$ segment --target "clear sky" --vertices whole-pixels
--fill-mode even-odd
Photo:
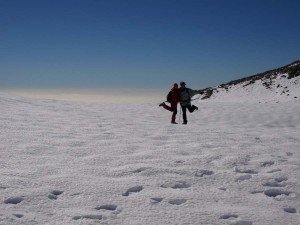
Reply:
[[[300,0],[293,0],[188,0],[48,0],[8,0],[0,0],[0,87],[7,88],[59,88],[68,87],[72,88],[131,87],[147,88],[168,87],[175,81],[185,80],[194,89],[214,85],[281,66],[300,58]]]

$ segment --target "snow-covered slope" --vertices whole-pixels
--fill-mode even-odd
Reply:
[[[202,102],[198,104],[200,110],[188,116],[190,123],[186,126],[169,124],[170,114],[155,105],[95,104],[79,104],[72,102],[27,99],[0,93],[0,225],[21,224],[25,225],[40,224],[151,224],[155,225],[162,224],[281,225],[285,224],[296,225],[300,224],[299,212],[300,208],[300,105],[289,102],[259,104],[255,103],[224,103]]]
[[[300,61],[296,61],[288,65],[275,70],[267,71],[263,73],[233,81],[226,84],[223,84],[213,88],[209,88],[205,89],[203,95],[201,96],[202,100],[208,101],[229,102],[281,102],[294,101],[299,102],[300,98]]]

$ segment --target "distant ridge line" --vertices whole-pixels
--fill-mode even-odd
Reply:
[[[276,78],[278,74],[287,74],[287,79],[291,79],[300,76],[300,60],[296,60],[289,64],[276,69],[268,70],[264,72],[253,75],[235,80],[229,81],[231,82],[221,84],[215,87],[210,87],[203,89],[199,90],[203,96],[202,100],[210,98],[213,93],[218,89],[216,88],[223,88],[227,90],[230,86],[239,84],[247,82],[249,82],[243,85],[247,86],[252,84],[256,82],[254,81],[268,79],[272,81],[272,79]],[[269,88],[270,84],[270,82],[266,82],[262,84],[267,88]]]

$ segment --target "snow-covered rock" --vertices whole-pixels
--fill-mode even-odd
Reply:
[[[206,101],[225,102],[279,102],[294,101],[299,102],[300,98],[300,61],[296,61],[288,65],[274,70],[273,70],[258,74],[253,76],[247,77],[224,84],[222,84],[216,87],[204,89],[201,99]]]

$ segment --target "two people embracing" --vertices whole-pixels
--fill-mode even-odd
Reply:
[[[200,94],[200,91],[194,90],[191,89],[186,87],[186,83],[184,82],[180,82],[180,88],[179,88],[177,83],[174,84],[173,87],[169,93],[167,97],[167,101],[172,105],[170,106],[166,105],[165,102],[161,103],[159,106],[164,108],[169,111],[173,112],[172,114],[171,123],[176,125],[177,104],[180,103],[182,109],[183,117],[183,124],[187,124],[187,117],[186,113],[187,109],[191,113],[198,109],[198,107],[194,105],[191,104],[191,99],[194,95],[199,94]]]

